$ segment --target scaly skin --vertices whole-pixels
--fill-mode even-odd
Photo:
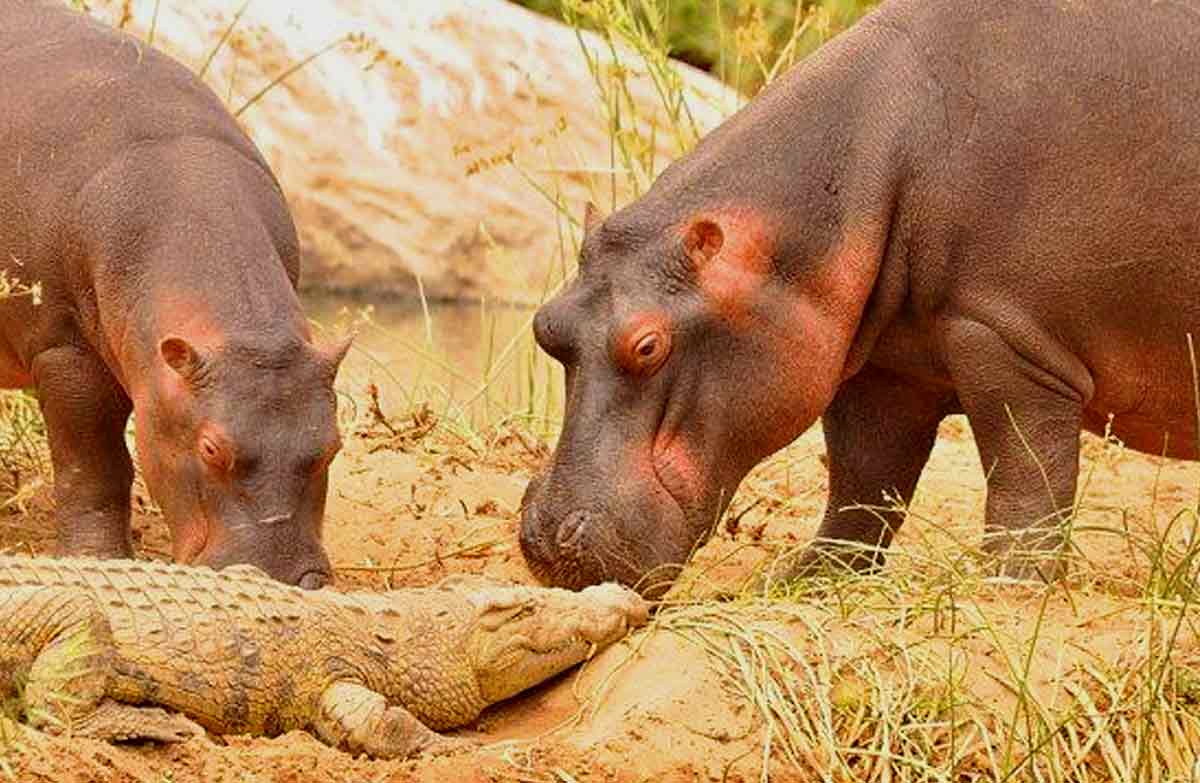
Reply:
[[[611,583],[576,593],[558,589],[505,585],[476,578],[451,578],[434,587],[376,594],[302,590],[275,582],[254,568],[241,566],[222,571],[155,563],[0,556],[0,698],[17,697],[27,721],[39,728],[105,739],[180,740],[198,731],[192,720],[211,732],[274,735],[295,729],[311,730],[330,745],[379,757],[400,757],[454,746],[433,731],[468,724],[488,705],[511,696],[586,659],[595,649],[615,642],[647,618],[647,606],[634,594]]]

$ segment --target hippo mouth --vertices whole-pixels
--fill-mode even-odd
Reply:
[[[201,518],[189,520],[185,523],[178,526],[173,533],[173,559],[178,563],[188,565],[203,564],[206,554],[211,542],[211,522],[206,516]]]
[[[251,549],[244,547],[245,542],[227,535],[214,536],[213,532],[220,529],[207,515],[201,515],[179,529],[173,553],[176,562],[221,570],[236,566],[250,566],[276,581],[310,590],[324,587],[334,582],[333,570],[325,557],[268,557],[265,561]],[[250,542],[261,539],[255,533],[287,533],[278,529],[292,520],[292,514],[281,514],[261,519],[256,522],[232,526],[224,530],[228,533],[250,533]],[[272,546],[267,551],[278,552],[278,546]],[[268,542],[261,538],[263,546]]]
[[[540,582],[576,590],[605,581],[615,580],[644,594],[660,593],[668,588],[696,543],[687,533],[690,528],[684,504],[673,485],[671,465],[655,459],[645,477],[647,482],[638,495],[649,500],[653,514],[623,514],[607,504],[573,509],[545,534],[530,533],[548,529],[538,498],[547,479],[545,474],[532,480],[526,495],[535,499],[525,505],[520,544],[530,571]],[[620,522],[627,520],[636,528],[652,530],[654,535],[635,535]]]
[[[297,583],[300,588],[306,590],[317,590],[333,584],[334,579],[332,574],[321,570],[309,570],[301,575]]]

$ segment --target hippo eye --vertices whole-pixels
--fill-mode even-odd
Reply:
[[[228,470],[230,461],[226,452],[212,437],[205,435],[200,438],[199,447],[200,454],[203,460],[211,467],[218,470]]]
[[[651,333],[642,337],[636,346],[635,351],[639,358],[645,361],[649,361],[656,357],[660,349],[661,340],[656,333]]]
[[[619,363],[628,371],[645,376],[652,374],[663,364],[670,350],[670,335],[657,324],[647,324],[632,333],[618,356]]]

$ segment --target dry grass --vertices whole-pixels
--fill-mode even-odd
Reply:
[[[756,714],[762,737],[754,764],[761,780],[928,781],[1200,781],[1200,635],[1194,603],[1198,568],[1194,510],[1151,509],[1149,517],[1160,524],[1125,528],[1079,527],[1074,535],[1086,546],[1074,554],[1070,578],[1054,585],[996,580],[987,554],[947,533],[935,520],[909,519],[927,535],[894,552],[884,573],[812,579],[768,594],[746,589],[721,601],[712,597],[731,586],[717,574],[722,558],[709,557],[687,569],[646,633],[674,635],[703,650],[720,682]],[[1143,460],[1108,442],[1088,460]],[[752,482],[741,502],[770,505],[771,489]],[[1094,519],[1084,486],[1079,513]],[[783,455],[772,460],[774,472],[795,456]],[[1111,569],[1112,557],[1124,557],[1120,574]],[[778,541],[762,545],[783,556]]]

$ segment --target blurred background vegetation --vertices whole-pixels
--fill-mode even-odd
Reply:
[[[852,24],[877,4],[877,0],[625,0],[619,4],[635,12],[644,24],[660,32],[671,56],[708,72],[748,94],[752,94],[777,73],[809,54],[831,37]],[[606,8],[613,0],[514,0],[519,4],[536,11],[592,29],[603,25]]]

